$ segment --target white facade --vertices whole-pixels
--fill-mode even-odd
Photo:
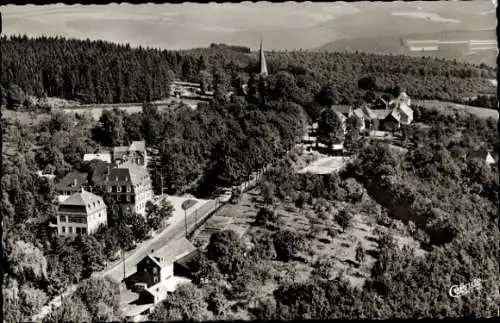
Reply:
[[[79,234],[91,234],[97,231],[101,225],[106,226],[107,224],[107,207],[101,198],[89,192],[84,192],[80,193],[76,193],[62,201],[57,213],[57,231],[59,236],[69,236]]]

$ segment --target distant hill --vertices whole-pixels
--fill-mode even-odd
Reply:
[[[370,53],[387,54],[401,54],[413,56],[428,56],[446,58],[479,65],[482,63],[492,66],[496,66],[497,50],[492,49],[484,50],[477,50],[466,45],[441,46],[438,51],[427,52],[411,51],[407,41],[427,40],[448,41],[488,40],[496,40],[496,32],[493,28],[488,30],[466,31],[452,31],[437,33],[423,33],[411,34],[403,36],[393,36],[373,38],[353,38],[343,39],[328,43],[312,51],[337,51],[342,52],[346,51],[351,52],[357,51]]]

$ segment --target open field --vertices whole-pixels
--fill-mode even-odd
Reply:
[[[2,116],[8,123],[18,121],[21,125],[30,126],[36,126],[43,122],[50,120],[50,113],[44,113],[24,112],[9,110],[2,108],[1,112]]]
[[[498,110],[483,108],[476,107],[465,105],[458,104],[450,102],[446,102],[434,100],[412,100],[412,105],[419,105],[425,108],[436,109],[444,113],[452,113],[455,111],[461,111],[470,113],[483,118],[487,118],[491,117],[498,121],[499,115]]]
[[[332,173],[338,171],[344,167],[349,160],[349,157],[324,157],[320,158],[304,168],[299,171],[299,173],[327,174]]]
[[[132,114],[142,112],[142,104],[134,103],[127,104],[97,104],[81,105],[74,107],[66,108],[62,109],[67,113],[90,113],[95,120],[98,120],[101,116],[104,110],[111,110],[117,108],[124,111],[129,114]],[[187,105],[192,109],[196,109],[197,105],[202,101],[186,99],[181,99],[179,102],[175,99],[169,99],[159,102],[151,103],[161,110],[173,109],[179,106],[181,102]]]
[[[267,280],[255,290],[257,299],[264,299],[272,296],[274,291],[282,283],[288,281],[303,282],[310,278],[314,264],[317,260],[327,258],[333,263],[331,275],[335,276],[343,272],[352,285],[361,287],[369,276],[376,259],[378,244],[378,232],[385,232],[390,229],[376,223],[372,199],[365,195],[362,201],[354,206],[353,210],[355,214],[351,227],[344,232],[334,219],[334,214],[347,205],[343,203],[332,202],[332,209],[325,213],[316,211],[313,206],[307,205],[301,210],[294,207],[293,203],[283,202],[278,206],[273,206],[280,215],[280,230],[286,229],[305,234],[310,243],[309,248],[300,254],[301,259],[285,262],[277,260],[263,260],[258,266],[264,266],[269,273],[271,278]],[[265,234],[273,234],[273,230],[254,225],[255,217],[259,209],[262,205],[258,190],[253,190],[248,193],[243,193],[240,203],[222,208],[219,213],[220,216],[228,216],[233,219],[232,225],[241,227],[246,233],[242,238],[247,243]],[[399,247],[407,245],[415,249],[417,257],[425,255],[425,251],[419,248],[419,244],[407,234],[403,226],[397,224],[391,231]],[[356,248],[360,243],[365,251],[365,258],[360,263],[356,259]],[[239,308],[232,313],[238,317],[247,317],[249,313]]]

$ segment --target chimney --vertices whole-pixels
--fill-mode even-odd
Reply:
[[[109,176],[110,172],[110,166],[107,166],[107,173]]]
[[[77,185],[77,179],[74,179],[73,184],[74,187],[78,186]]]

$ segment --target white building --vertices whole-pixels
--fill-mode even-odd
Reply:
[[[60,236],[79,234],[91,234],[98,230],[101,225],[106,226],[107,224],[107,208],[102,198],[94,194],[87,192],[82,189],[82,191],[74,194],[63,200],[60,204],[57,213],[57,231]]]

